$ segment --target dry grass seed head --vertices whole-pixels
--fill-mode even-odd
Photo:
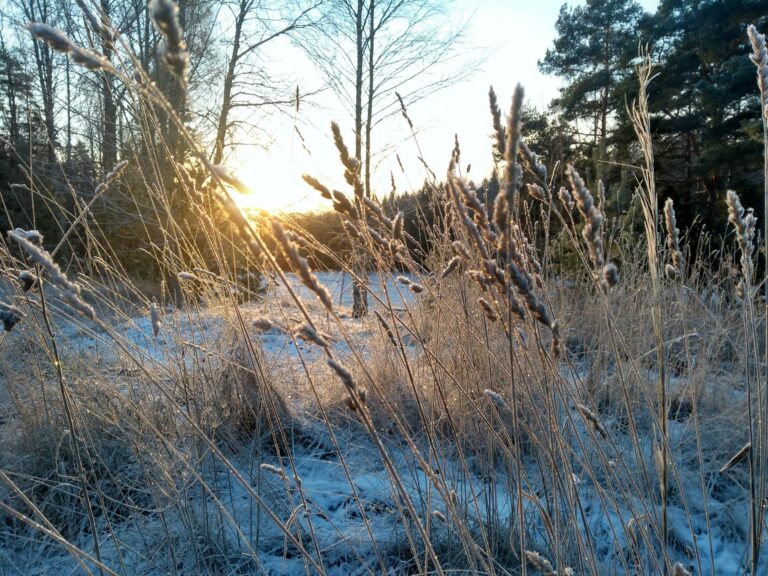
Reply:
[[[311,269],[306,259],[300,255],[297,247],[288,237],[282,226],[274,217],[271,222],[274,236],[291,263],[298,271],[300,277],[305,286],[312,291],[329,311],[333,311],[333,305],[330,293],[319,281]]]
[[[440,511],[438,510],[433,510],[431,514],[434,519],[438,520],[444,524],[448,524],[447,519],[444,514]]]
[[[569,213],[572,212],[575,205],[573,201],[572,197],[570,193],[564,185],[559,190],[558,195],[562,203]]]
[[[757,28],[753,25],[748,25],[747,30],[754,53],[749,56],[758,69],[758,85],[763,101],[768,95],[768,53],[764,34],[758,32]],[[768,117],[768,108],[764,108],[762,112],[764,116]]]
[[[69,280],[47,252],[28,239],[29,233],[21,233],[15,230],[8,232],[8,236],[17,243],[28,256],[44,269],[52,283],[62,291],[62,299],[80,314],[90,319],[96,319],[95,310],[83,301],[79,285]]]
[[[157,338],[162,324],[162,321],[159,309],[156,303],[154,301],[150,306],[150,317],[153,334],[154,337]]]
[[[745,460],[751,451],[751,442],[747,442],[741,449],[740,448],[734,456],[730,458],[728,462],[719,469],[719,473],[722,474],[726,472],[741,462]]]
[[[398,212],[392,224],[392,235],[393,239],[400,241],[403,236],[404,216],[402,212]]]
[[[126,159],[116,164],[109,173],[107,173],[103,179],[95,189],[94,195],[98,196],[105,192],[110,184],[119,178],[129,163]]]
[[[726,200],[728,208],[729,220],[735,227],[737,234],[737,241],[742,254],[741,260],[742,266],[742,272],[745,279],[751,282],[753,273],[753,268],[752,257],[754,249],[754,238],[757,219],[754,215],[751,208],[746,211],[740,201],[738,194],[732,190],[727,190]]]
[[[358,159],[351,156],[347,147],[343,140],[339,126],[336,122],[331,122],[331,128],[335,145],[339,153],[340,159],[345,169],[344,176],[347,183],[354,187],[355,196],[358,198],[363,198],[363,191],[359,176],[361,164]]]
[[[349,220],[343,220],[343,226],[349,235],[363,243],[365,243],[365,237],[360,231],[354,223]]]
[[[388,337],[393,346],[397,347],[399,346],[396,337],[389,324],[383,316],[378,310],[374,310],[374,314],[380,324]]]
[[[17,307],[0,301],[0,321],[2,321],[4,330],[9,333],[14,328],[17,323],[21,321],[24,315]]]
[[[508,405],[502,396],[496,392],[490,389],[485,389],[482,394],[487,398],[499,409],[508,409]]]
[[[589,254],[595,270],[600,270],[604,264],[602,230],[604,218],[599,209],[595,206],[593,198],[582,178],[573,166],[569,164],[567,172],[576,203],[584,223],[582,234],[589,250]]]
[[[328,358],[327,363],[329,366],[336,374],[342,382],[347,390],[353,392],[357,387],[356,383],[350,372],[343,365],[333,358]]]
[[[330,347],[327,335],[322,335],[313,327],[306,323],[302,323],[292,329],[295,336],[305,341],[326,349]]]
[[[385,214],[383,209],[378,201],[368,197],[363,197],[362,202],[379,223],[390,230],[394,230],[394,222]]]
[[[303,174],[302,177],[305,182],[310,186],[321,194],[321,196],[327,199],[332,199],[331,191],[324,185],[318,180],[312,176],[308,174]]]
[[[87,49],[82,48],[73,43],[64,32],[44,23],[31,22],[26,25],[27,30],[36,38],[49,44],[53,50],[63,53],[68,55],[73,62],[84,67],[89,70],[94,71],[102,69],[110,69],[111,67],[108,62],[102,55]]]
[[[110,29],[109,24],[105,14],[103,16],[105,23],[95,16],[86,3],[85,0],[76,0],[76,3],[87,20],[92,30],[101,38],[108,42],[113,42],[116,38]]]
[[[457,256],[461,258],[465,261],[469,261],[471,259],[470,254],[466,246],[461,242],[457,240],[452,242],[452,248],[454,252]]]
[[[454,272],[461,262],[461,256],[454,256],[448,263],[441,272],[439,276],[439,280],[443,280]]]
[[[20,228],[15,228],[13,231],[14,234],[29,241],[30,242],[39,246],[42,246],[43,239],[43,235],[39,231],[34,229],[28,230],[24,230]]]
[[[604,439],[608,439],[608,434],[607,430],[594,412],[593,412],[587,407],[582,404],[577,404],[576,407],[580,413]]]
[[[28,292],[36,285],[38,281],[38,277],[32,272],[28,270],[23,270],[18,274],[18,279],[24,292]]]
[[[356,207],[350,201],[345,194],[335,189],[332,193],[334,203],[333,205],[335,210],[341,213],[346,213],[354,220],[359,220],[359,213]]]
[[[542,187],[537,184],[528,184],[527,187],[529,193],[531,197],[538,201],[543,203],[547,201],[546,193]]]
[[[618,269],[614,263],[610,262],[603,267],[602,274],[602,280],[604,285],[608,288],[613,288],[619,283],[620,279],[620,275]]]
[[[395,92],[397,98],[400,105],[401,112],[408,124],[410,129],[413,130],[414,126],[408,114],[406,106],[402,97],[398,92]],[[400,162],[399,157],[397,162]],[[401,168],[402,170],[402,164],[400,164]]]
[[[502,122],[502,114],[498,103],[498,99],[493,87],[491,86],[489,90],[489,100],[493,126],[495,135],[495,152],[499,158],[503,158],[505,153],[506,139],[506,132]]]
[[[214,165],[212,168],[213,175],[223,184],[228,185],[243,194],[248,194],[250,190],[234,173],[230,168],[224,165]]]
[[[535,551],[526,550],[525,552],[526,560],[529,564],[545,576],[557,576],[557,574],[549,561],[539,553]]]
[[[151,0],[149,7],[150,15],[155,26],[164,38],[164,60],[171,72],[178,77],[185,88],[188,79],[189,57],[186,43],[183,37],[183,32],[178,20],[179,9],[176,3],[171,0]]]
[[[396,278],[397,282],[404,285],[410,289],[413,293],[418,294],[424,292],[425,288],[420,284],[415,282],[404,276],[401,275]]]
[[[266,463],[262,463],[260,466],[261,470],[268,472],[277,476],[284,481],[289,480],[283,468],[279,467]]]
[[[682,276],[684,271],[684,260],[680,245],[679,230],[676,225],[676,216],[672,199],[668,198],[665,203],[664,210],[665,224],[667,235],[667,245],[671,261],[671,266],[676,276]]]
[[[522,177],[522,171],[518,162],[517,157],[522,129],[522,108],[524,97],[524,91],[521,85],[517,84],[514,90],[510,113],[507,126],[505,150],[504,154],[505,160],[504,182],[506,199],[508,204],[507,209],[517,210],[518,198]]]
[[[538,177],[544,187],[543,189],[545,193],[548,193],[548,171],[547,166],[540,162],[537,154],[531,150],[523,139],[520,140],[520,152],[527,165],[526,167]]]
[[[483,312],[487,319],[492,322],[496,322],[498,320],[498,316],[495,311],[492,305],[483,297],[478,298],[478,302],[483,310]]]

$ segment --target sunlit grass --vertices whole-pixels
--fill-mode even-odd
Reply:
[[[345,163],[327,171],[350,176],[337,190],[306,162],[274,152],[240,158],[227,169],[209,164],[203,151],[197,150],[202,176],[194,180],[177,164],[178,191],[146,184],[164,179],[139,162],[130,166],[138,220],[163,232],[134,252],[139,262],[160,272],[150,288],[123,270],[112,241],[90,217],[76,221],[87,243],[81,272],[61,253],[47,252],[36,233],[13,232],[2,246],[4,335],[0,341],[0,437],[0,573],[212,574],[494,574],[698,574],[764,572],[763,509],[755,495],[764,491],[766,447],[756,433],[752,450],[743,448],[751,427],[766,425],[747,410],[764,399],[765,363],[758,344],[766,314],[751,283],[752,218],[732,209],[742,257],[725,250],[714,263],[673,238],[667,253],[651,205],[645,213],[645,233],[620,218],[609,231],[600,185],[592,192],[571,165],[566,189],[549,190],[548,168],[527,148],[521,119],[524,90],[517,88],[507,122],[492,95],[495,141],[506,184],[493,206],[484,206],[464,173],[458,145],[444,174],[427,185],[433,220],[420,226],[429,250],[417,261],[402,212],[362,196],[358,168],[338,132],[333,152]],[[340,213],[355,252],[337,253],[279,214],[321,205]],[[644,86],[635,117],[644,157],[645,203],[652,196],[653,148]],[[354,279],[367,288],[373,314],[355,319],[348,296]],[[320,254],[343,274],[320,273],[311,268],[310,254]],[[141,94],[164,106],[162,93]],[[239,179],[252,191],[235,192]]]

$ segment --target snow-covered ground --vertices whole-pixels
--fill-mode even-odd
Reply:
[[[107,564],[120,574],[307,574],[316,572],[269,515],[255,503],[251,491],[255,491],[327,574],[413,573],[416,567],[405,542],[416,533],[403,523],[403,495],[395,491],[379,451],[354,416],[339,420],[331,432],[317,417],[317,405],[287,386],[281,392],[290,400],[302,396],[302,401],[291,404],[297,424],[289,433],[293,447],[290,454],[262,453],[259,460],[237,454],[230,459],[236,472],[248,482],[246,488],[223,463],[204,458],[191,470],[178,471],[189,484],[186,501],[163,510],[138,510],[120,523],[99,521],[101,554]],[[216,363],[230,318],[222,307],[163,310],[162,325],[156,337],[148,315],[115,321],[113,328],[133,357],[139,358],[148,371],[160,373],[170,365],[183,368],[205,360]],[[722,499],[710,498],[707,512],[699,501],[671,507],[669,517],[675,553],[692,574],[728,574],[742,574],[746,559],[746,502],[727,493]],[[637,524],[638,510],[650,515],[659,513],[642,502],[607,503],[604,479],[585,474],[576,482],[584,527],[597,542],[597,568],[601,574],[626,573],[627,525]],[[457,460],[442,466],[443,482],[453,490],[470,526],[493,519],[497,526],[513,526],[517,514],[511,470],[499,470],[493,478],[468,473]],[[395,437],[384,439],[387,454],[397,467],[405,492],[436,542],[461,549],[456,533],[439,516],[451,517],[434,481],[416,463],[411,449]],[[292,286],[309,304],[322,330],[331,337],[333,354],[343,360],[351,353],[346,337],[365,355],[365,342],[377,328],[375,320],[350,318],[351,284],[350,277],[328,273],[319,275],[342,312],[343,330],[313,302],[313,295],[292,275]],[[80,574],[83,569],[61,546],[8,539],[0,526],[0,541],[8,542],[6,549],[0,548],[0,574]],[[86,325],[57,320],[64,357],[88,359],[103,373],[127,365],[124,353],[118,351],[109,336]],[[311,368],[324,363],[320,349],[294,340],[284,332],[276,329],[253,334],[272,370],[295,369],[300,359]],[[286,324],[301,319],[284,286],[271,285],[265,298],[242,305],[239,310],[246,326],[259,317]],[[532,550],[542,550],[548,525],[541,511],[552,506],[531,481],[524,508]],[[412,294],[389,278],[385,289],[374,275],[370,280],[377,294],[397,309],[413,299]],[[672,421],[670,432],[673,445],[691,433],[686,424]],[[615,437],[617,458],[631,455],[634,448],[627,437]],[[85,532],[74,544],[94,554],[92,536]],[[200,523],[200,542],[187,541],[194,523]],[[697,476],[682,469],[683,482],[698,482]],[[697,547],[701,565],[689,556]],[[427,456],[427,445],[418,447]],[[586,436],[585,426],[577,431]]]

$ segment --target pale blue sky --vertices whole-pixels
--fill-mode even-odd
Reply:
[[[514,86],[518,82],[524,86],[527,100],[542,109],[557,94],[559,80],[539,73],[537,63],[554,40],[556,19],[563,0],[455,0],[457,20],[471,16],[471,25],[466,37],[467,44],[478,47],[487,55],[484,64],[473,72],[470,79],[442,91],[410,108],[409,113],[419,132],[418,138],[426,160],[439,177],[443,176],[453,145],[454,134],[458,134],[463,154],[462,164],[472,163],[472,174],[479,179],[491,169],[490,136],[491,127],[487,93],[490,85],[494,86],[503,110],[508,107]],[[330,92],[318,102],[321,108],[305,110],[294,119],[280,118],[270,121],[268,129],[275,141],[267,152],[247,147],[233,160],[243,180],[254,188],[254,195],[249,204],[270,209],[278,207],[288,211],[326,206],[300,179],[301,173],[310,172],[342,190],[346,189],[329,133],[331,119],[340,120],[346,138],[353,143],[351,126]],[[379,166],[374,179],[374,192],[383,195],[390,191],[390,171],[400,191],[419,187],[426,176],[415,146],[408,138],[409,128],[399,115],[378,128],[374,136],[374,144],[397,143],[397,151],[405,167],[405,174],[401,171],[393,153],[379,158]],[[322,78],[295,52],[283,46],[280,55],[283,69],[294,68],[299,85],[322,85]],[[304,150],[295,133],[294,122],[305,137],[311,155]],[[659,0],[639,0],[647,11],[655,9]],[[569,1],[572,6],[582,2]]]

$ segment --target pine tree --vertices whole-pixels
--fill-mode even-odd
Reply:
[[[765,29],[768,4],[767,0],[709,0],[693,2],[686,0],[664,0],[654,16],[644,23],[645,33],[652,40],[658,75],[652,85],[651,104],[654,122],[652,127],[656,140],[656,174],[661,198],[673,196],[681,225],[684,229],[696,219],[719,232],[725,223],[724,199],[727,188],[738,190],[745,203],[759,211],[761,205],[762,159],[762,135],[758,95],[753,66],[748,57],[750,50],[745,28],[749,22]]]
[[[553,104],[553,108],[578,127],[578,138],[582,145],[581,153],[585,158],[595,158],[595,176],[603,176],[609,141],[611,121],[615,111],[625,104],[617,95],[617,86],[633,72],[630,61],[636,55],[638,42],[637,25],[644,13],[639,4],[632,0],[587,0],[586,5],[573,8],[562,5],[556,24],[557,35],[553,46],[539,62],[541,72],[562,77],[567,83]]]

